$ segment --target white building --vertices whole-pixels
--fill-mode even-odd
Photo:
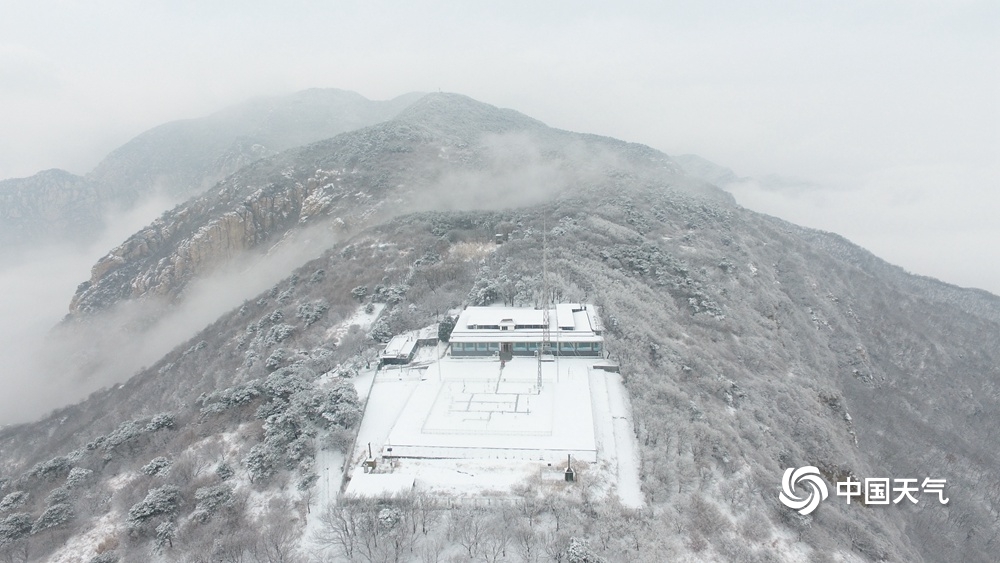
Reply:
[[[484,356],[499,355],[502,359],[514,356],[534,356],[541,347],[545,332],[545,311],[541,309],[505,307],[468,307],[460,314],[450,338],[452,356]],[[595,306],[591,304],[558,304],[548,311],[548,334],[551,354],[563,356],[601,356],[603,349],[603,328]]]

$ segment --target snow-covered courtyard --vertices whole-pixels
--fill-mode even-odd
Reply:
[[[414,478],[414,488],[431,493],[463,496],[508,494],[513,486],[530,482],[558,482],[570,455],[581,484],[604,494],[615,492],[626,506],[642,506],[637,450],[631,427],[627,394],[618,375],[593,368],[597,358],[555,358],[542,362],[542,386],[538,387],[538,363],[535,358],[517,357],[503,364],[496,358],[451,358],[442,347],[422,349],[413,363],[405,366],[389,366],[378,372],[371,388],[350,470],[351,475],[363,473],[362,463],[372,451],[377,461],[376,473],[389,472]]]

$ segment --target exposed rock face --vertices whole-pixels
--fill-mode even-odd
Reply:
[[[732,199],[719,190],[684,176],[669,157],[648,147],[605,138],[550,129],[531,118],[456,95],[432,94],[419,100],[393,120],[261,160],[231,176],[205,194],[179,206],[124,242],[94,266],[90,280],[81,286],[70,307],[73,313],[97,310],[122,300],[154,295],[176,297],[191,280],[229,261],[242,252],[275,242],[300,224],[325,224],[332,232],[345,233],[388,220],[394,214],[422,209],[503,207],[538,202],[615,178],[686,188],[727,203]]]
[[[60,171],[45,171],[30,178],[0,181],[0,249],[64,240],[85,241],[99,232],[108,209],[125,209],[155,194],[178,202],[199,194],[220,180],[252,162],[290,148],[310,143],[391,118],[417,98],[418,94],[405,95],[389,101],[372,101],[352,92],[330,89],[313,89],[291,95],[250,101],[203,118],[170,122],[145,132],[111,153],[83,178]]]
[[[166,295],[198,273],[207,271],[219,264],[264,241],[280,227],[287,227],[288,219],[299,216],[303,195],[300,190],[268,194],[262,189],[248,196],[237,208],[203,222],[204,218],[209,216],[201,206],[194,205],[175,212],[169,212],[113,250],[93,267],[91,280],[80,287],[71,305],[71,311],[89,311],[94,309],[94,298],[107,286],[119,286],[121,296]],[[132,265],[156,260],[155,264],[132,278],[127,276]]]

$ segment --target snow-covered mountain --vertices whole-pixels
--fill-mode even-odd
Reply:
[[[998,536],[1000,394],[996,386],[1000,356],[1000,298],[904,273],[834,234],[812,231],[738,207],[724,191],[685,172],[679,161],[643,145],[552,129],[531,118],[456,95],[431,94],[414,101],[391,119],[257,160],[167,213],[108,253],[73,299],[73,316],[60,330],[84,334],[97,325],[106,346],[88,350],[87,367],[132,352],[145,341],[184,341],[117,384],[35,422],[0,430],[0,557],[33,561],[284,561],[303,560],[672,561],[989,561]],[[603,314],[607,352],[619,366],[631,407],[628,417],[639,447],[643,509],[623,507],[605,490],[582,481],[555,494],[532,480],[498,486],[497,502],[430,494],[418,483],[405,498],[337,501],[339,462],[354,463],[352,446],[381,340],[440,321],[454,307],[508,300],[529,305],[541,299],[543,260],[557,300],[595,303]],[[946,479],[947,505],[931,494],[886,505],[846,501],[834,485],[849,478]],[[778,501],[785,468],[815,466],[830,495],[816,511],[804,516]],[[194,331],[163,330],[179,312],[196,321]]]

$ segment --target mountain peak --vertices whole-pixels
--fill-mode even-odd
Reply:
[[[516,111],[497,107],[459,94],[438,92],[425,95],[397,115],[396,120],[429,126],[443,133],[467,137],[471,135],[477,136],[483,132],[502,133],[546,128],[545,124]]]

